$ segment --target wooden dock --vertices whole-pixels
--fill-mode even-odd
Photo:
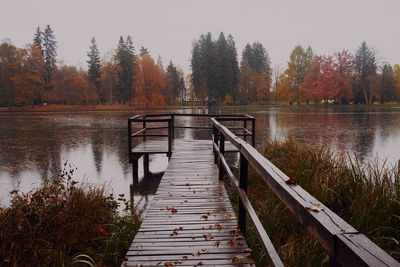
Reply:
[[[284,266],[279,256],[247,196],[248,170],[250,165],[288,209],[320,243],[329,254],[329,266],[400,266],[397,261],[315,198],[270,162],[254,148],[255,142],[255,118],[245,114],[238,115],[206,114],[173,114],[156,114],[136,115],[128,120],[128,144],[129,160],[132,165],[133,184],[138,180],[138,159],[143,156],[144,174],[149,173],[149,154],[166,153],[170,159],[168,167],[162,179],[154,199],[145,215],[144,220],[127,254],[123,266],[213,266],[252,265],[251,252],[244,239],[248,227],[252,227],[266,258],[271,266]],[[212,130],[212,140],[197,140],[175,139],[175,129],[187,129]],[[176,125],[177,118],[182,116],[201,117],[210,117],[210,126]],[[238,205],[237,220],[224,187],[224,179],[228,181],[237,194]],[[225,158],[226,152],[237,152],[239,157],[239,174],[235,176]],[[142,143],[134,145],[133,139],[137,140],[142,137]],[[133,131],[139,123],[139,130]],[[153,140],[161,137],[167,140]],[[247,142],[247,138],[251,139],[251,144]],[[161,133],[162,129],[168,133]]]
[[[212,140],[196,140],[174,139],[173,152],[166,171],[162,179],[155,197],[146,214],[143,222],[126,256],[125,266],[209,266],[230,266],[235,265],[248,266],[252,265],[250,250],[237,227],[237,220],[224,187],[223,181],[218,180],[218,167],[214,162]]]

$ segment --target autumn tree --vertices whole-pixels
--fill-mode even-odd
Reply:
[[[119,67],[117,70],[118,80],[118,84],[116,89],[116,93],[118,101],[125,103],[135,97],[134,93],[131,89],[132,84],[134,75],[135,58],[133,42],[132,37],[128,35],[125,40],[121,35],[118,44],[116,54],[116,62]]]
[[[100,72],[99,82],[100,80],[100,89],[98,92],[99,98],[108,102],[109,104],[113,104],[115,92],[117,85],[118,77],[118,73],[122,73],[120,67],[116,62],[116,58],[114,54],[109,54],[108,57],[104,56],[99,72]]]
[[[355,103],[372,104],[373,100],[374,93],[375,93],[371,85],[375,78],[377,66],[376,61],[376,55],[375,51],[368,47],[365,40],[358,49],[355,54],[354,63],[356,75],[356,82],[354,90]]]
[[[93,37],[91,41],[90,49],[88,53],[87,54],[88,58],[87,62],[88,66],[88,73],[87,75],[90,82],[96,87],[97,91],[101,90],[100,89],[100,67],[101,69],[100,55],[96,42],[95,38]],[[99,100],[104,104],[105,100],[104,96]]]
[[[298,45],[292,50],[288,64],[288,67],[285,72],[285,77],[288,81],[289,88],[287,88],[288,94],[288,98],[289,102],[296,101],[299,105],[304,98],[304,91],[302,87],[304,80],[305,76],[311,65],[314,56],[311,47],[308,47],[305,51],[302,46]]]
[[[165,79],[163,71],[156,65],[154,61],[149,54],[145,54],[141,57],[137,57],[134,73],[133,81],[132,86],[132,95],[136,96],[132,100],[133,103],[140,105],[151,106],[155,106],[164,105],[165,101],[163,93],[163,89],[165,88]]]
[[[6,40],[0,44],[0,106],[9,106],[14,104],[15,90],[14,83],[11,78],[16,74],[17,70],[18,60],[20,56],[20,51],[16,46],[12,45],[10,40]]]
[[[57,103],[70,105],[71,104],[84,104],[95,103],[97,99],[96,89],[88,83],[85,77],[85,73],[77,70],[75,66],[60,66],[62,67],[54,71],[52,82],[52,86],[53,90],[49,93],[51,101]]]
[[[343,49],[342,51],[334,54],[335,62],[335,68],[337,73],[336,80],[337,78],[336,85],[336,92],[334,93],[335,101],[341,104],[347,104],[353,97],[351,82],[354,70],[354,61],[353,57],[347,50]]]
[[[45,89],[45,79],[44,81],[45,73],[45,63],[42,56],[41,52],[36,45],[30,45],[25,49],[21,50],[21,54],[18,63],[17,71],[15,75],[11,78],[14,83],[15,87],[15,96],[14,103],[18,105],[35,104],[41,104],[43,97]]]

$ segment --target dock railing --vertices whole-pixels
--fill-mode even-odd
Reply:
[[[330,256],[330,266],[400,266],[399,263],[374,243],[317,200],[300,186],[291,182],[292,180],[262,155],[251,145],[234,134],[220,122],[224,121],[218,118],[212,118],[214,160],[219,164],[219,179],[222,180],[225,174],[233,184],[239,198],[238,217],[238,225],[244,235],[246,231],[246,217],[251,222],[259,240],[271,265],[276,266],[283,266],[281,261],[273,245],[260,221],[247,196],[248,164],[252,166],[276,195],[328,252]],[[225,141],[229,141],[240,153],[239,181],[233,174],[224,157]]]
[[[228,121],[235,122],[243,122],[242,126],[229,127],[230,130],[237,131],[236,135],[243,136],[246,141],[247,137],[251,138],[251,143],[255,145],[255,118],[245,114],[191,114],[169,113],[163,113],[161,114],[140,114],[128,119],[128,138],[129,162],[132,163],[134,159],[135,155],[132,154],[135,142],[131,142],[134,138],[142,138],[142,141],[146,141],[146,137],[160,137],[167,138],[168,142],[168,150],[165,152],[170,156],[172,152],[172,143],[175,136],[175,129],[182,129],[212,130],[212,126],[197,126],[177,125],[174,118],[181,117],[197,117],[218,118],[218,120],[226,122]],[[140,124],[139,130],[133,132],[135,122]],[[153,133],[154,130],[166,130],[166,133]],[[166,124],[162,126],[151,126],[155,124],[162,124]],[[252,128],[248,129],[249,125]]]

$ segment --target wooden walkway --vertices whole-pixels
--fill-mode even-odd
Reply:
[[[196,140],[174,139],[173,152],[167,169],[162,179],[155,197],[148,210],[141,226],[127,254],[123,266],[230,266],[234,265],[249,266],[253,264],[251,259],[250,250],[237,227],[237,220],[226,192],[223,183],[218,180],[218,167],[214,162],[212,144],[212,140]]]

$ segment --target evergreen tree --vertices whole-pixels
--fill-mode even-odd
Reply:
[[[226,94],[235,94],[235,89],[237,92],[238,76],[238,71],[237,54],[232,35],[226,39],[222,31],[217,41],[213,41],[211,34],[212,33],[202,34],[198,40],[194,42],[192,52],[192,58],[191,62],[193,91],[197,99],[206,99],[222,101],[224,100]]]
[[[46,91],[50,90],[51,76],[52,71],[55,66],[55,57],[57,54],[56,50],[57,46],[57,45],[53,31],[50,26],[51,25],[47,25],[43,34],[43,42],[42,40],[43,48],[43,53],[45,62],[46,70],[45,83],[46,81]]]
[[[230,94],[233,98],[233,102],[234,100],[235,102],[238,95],[239,75],[239,68],[237,55],[237,51],[236,49],[234,40],[232,35],[229,35],[227,41],[228,45],[229,57],[230,66],[230,70],[228,78],[231,82],[230,83],[230,89],[228,90]]]
[[[134,48],[133,44],[132,37],[128,35],[125,41],[121,35],[118,43],[116,57],[117,64],[119,65],[117,72],[119,80],[119,84],[117,88],[117,97],[119,101],[125,103],[131,100],[134,96],[131,89],[133,80],[133,68],[135,64],[135,59]]]
[[[146,54],[150,54],[149,53],[148,49],[143,47],[144,46],[141,46],[139,56],[140,54],[140,58],[141,57]]]
[[[100,67],[101,69],[100,55],[96,42],[95,38],[93,37],[91,41],[90,50],[87,54],[87,55],[89,59],[87,60],[88,66],[88,78],[95,86],[97,90],[98,91],[99,91],[100,85]],[[102,102],[105,102],[105,96],[102,96],[101,99]]]
[[[368,47],[364,40],[361,45],[356,52],[354,61],[355,69],[357,76],[357,78],[354,90],[355,102],[358,103],[360,102],[366,104],[372,104],[372,98],[374,94],[371,84],[373,77],[376,73],[376,68],[377,68],[376,64],[375,51]]]
[[[381,81],[380,88],[380,99],[381,103],[393,101],[396,99],[396,82],[393,73],[393,69],[390,64],[385,64],[382,69]]]
[[[266,50],[262,44],[258,42],[254,42],[252,45],[248,44],[245,47],[242,53],[241,65],[240,74],[240,86],[239,93],[241,97],[242,102],[267,101],[270,93],[271,72],[270,61],[269,56]]]
[[[40,51],[43,57],[44,52],[43,49],[42,40],[43,42],[43,33],[40,29],[40,27],[37,27],[36,32],[35,31],[34,37],[33,44],[36,45],[36,46]]]

